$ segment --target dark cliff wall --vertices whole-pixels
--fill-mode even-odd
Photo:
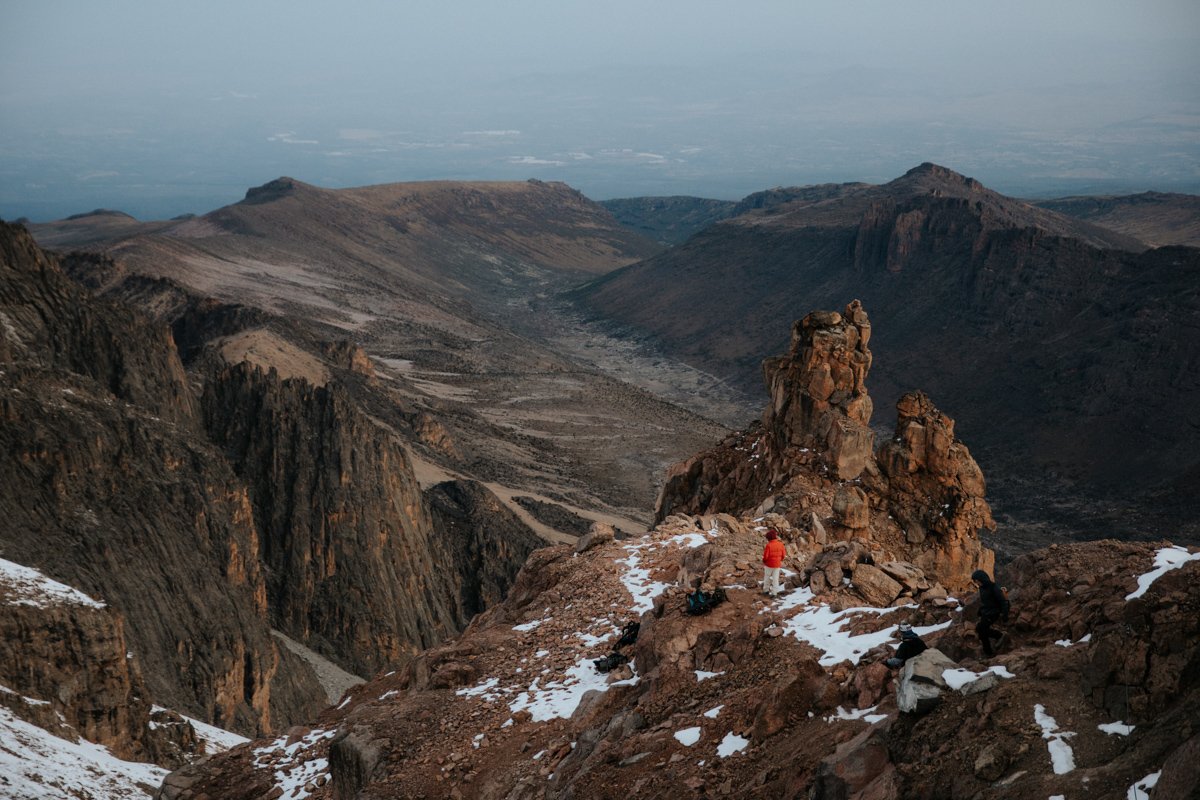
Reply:
[[[886,410],[913,387],[923,387],[958,421],[990,474],[1001,510],[1091,533],[1124,536],[1137,529],[1179,536],[1182,528],[1197,537],[1195,495],[1184,488],[1197,471],[1195,431],[1200,430],[1200,281],[1200,249],[1176,247],[1141,252],[1098,248],[1084,240],[1013,222],[1007,210],[989,201],[927,193],[883,199],[835,214],[828,204],[797,210],[785,219],[731,220],[714,225],[678,248],[595,281],[573,295],[590,310],[660,344],[667,353],[752,389],[759,384],[761,359],[784,348],[786,323],[812,307],[839,307],[849,297],[861,298],[881,331],[870,344],[880,362],[869,387],[878,407]],[[1048,507],[1064,509],[1047,520]]]
[[[243,732],[274,730],[311,713],[321,693],[308,667],[278,649],[269,634],[265,611],[266,592],[247,492],[203,434],[167,329],[145,323],[132,313],[94,299],[66,279],[52,259],[43,255],[21,229],[5,225],[0,232],[0,470],[0,512],[5,520],[0,539],[5,558],[35,567],[108,603],[125,618],[130,645],[141,660],[147,687],[156,701]]]
[[[262,533],[262,555],[268,576],[267,593],[272,616],[282,630],[360,674],[371,674],[437,642],[466,624],[451,574],[454,565],[439,561],[431,522],[405,452],[393,435],[367,418],[338,386],[315,387],[299,379],[282,380],[244,363],[224,369],[207,384],[203,400],[206,427],[246,483]]]

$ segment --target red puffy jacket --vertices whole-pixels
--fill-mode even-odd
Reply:
[[[778,538],[767,542],[763,555],[763,563],[766,568],[780,568],[786,553],[786,549],[783,543]]]

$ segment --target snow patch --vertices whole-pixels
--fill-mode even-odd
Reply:
[[[702,670],[694,670],[696,677],[698,683],[725,674],[724,671],[716,672],[710,672]]]
[[[874,714],[877,705],[866,709],[854,709],[847,711],[839,706],[836,713],[825,718],[826,723],[831,723],[838,720],[845,720],[852,721],[862,719],[870,724],[875,724],[888,718],[886,714]]]
[[[1102,724],[1098,725],[1098,729],[1103,732],[1110,735],[1129,736],[1136,726],[1124,724],[1123,722],[1118,721],[1112,723]]]
[[[715,707],[703,713],[703,716],[707,718],[716,718],[724,707],[724,704]]]
[[[570,718],[587,692],[594,690],[604,692],[613,686],[636,685],[641,678],[635,673],[632,678],[608,684],[606,675],[599,673],[588,659],[582,659],[567,670],[561,681],[549,681],[542,687],[539,678],[535,679],[528,689],[523,691],[508,705],[513,714],[527,709],[535,722],[546,721],[558,718]],[[635,667],[632,660],[629,667]]]
[[[1127,800],[1149,800],[1150,796],[1149,790],[1154,789],[1161,774],[1161,770],[1158,772],[1152,773],[1130,786],[1127,793]]]
[[[668,584],[651,580],[649,570],[640,566],[640,555],[637,550],[644,545],[631,545],[624,548],[631,552],[627,558],[616,562],[628,568],[621,576],[622,583],[633,599],[632,612],[640,615],[654,608],[654,600],[668,588]]]
[[[1075,769],[1074,757],[1072,748],[1066,743],[1065,739],[1075,736],[1074,732],[1062,731],[1058,730],[1058,724],[1054,718],[1046,714],[1044,706],[1037,704],[1034,708],[1035,721],[1042,728],[1044,740],[1046,739],[1054,773],[1059,775],[1069,773]]]
[[[696,548],[708,543],[708,539],[704,535],[697,533],[684,533],[664,540],[663,544],[674,544],[683,547]],[[717,533],[715,526],[710,533],[715,534]]]
[[[1157,550],[1154,562],[1154,569],[1138,577],[1138,589],[1126,596],[1126,602],[1143,596],[1152,584],[1163,575],[1170,571],[1181,567],[1187,562],[1200,559],[1200,553],[1190,553],[1184,548],[1180,546],[1172,546]]]
[[[488,701],[492,701],[500,697],[500,692],[494,691],[500,682],[498,678],[493,677],[485,680],[475,686],[456,690],[456,696],[473,697],[479,696]]]
[[[44,608],[66,604],[80,605],[98,609],[105,608],[105,604],[71,587],[53,580],[38,571],[0,558],[0,586],[8,590],[13,596],[4,601],[11,605],[21,605]]]
[[[723,758],[733,755],[746,749],[750,741],[730,731],[724,738],[718,747],[717,752],[717,756]]]
[[[683,729],[674,733],[674,738],[683,745],[689,747],[694,745],[700,740],[702,728],[698,727],[692,727]]]
[[[88,797],[122,800],[129,798],[147,799],[162,782],[169,771],[152,764],[123,761],[113,756],[108,749],[82,739],[75,743],[57,737],[18,718],[6,708],[0,707],[0,794],[10,800],[41,800],[52,797]]]
[[[786,621],[784,632],[810,644],[824,653],[818,663],[823,666],[833,666],[845,660],[857,665],[861,656],[869,650],[892,640],[894,628],[889,627],[882,630],[855,635],[842,629],[855,614],[888,614],[898,609],[891,608],[856,607],[837,612],[825,604],[807,608]]]
[[[533,630],[552,619],[548,617],[544,619],[534,620],[529,622],[514,626],[512,630],[522,632],[528,632]]]
[[[942,676],[950,689],[957,691],[969,684],[985,676],[990,672],[1002,678],[1012,678],[1016,676],[1001,665],[996,665],[978,673],[962,668],[948,669],[943,671]]]
[[[309,783],[314,783],[329,772],[328,760],[324,758],[303,759],[303,754],[321,741],[336,736],[336,730],[325,730],[316,729],[289,745],[287,736],[280,737],[270,744],[253,750],[253,767],[260,769],[273,769],[276,786],[288,800],[303,800],[312,794],[303,788]]]

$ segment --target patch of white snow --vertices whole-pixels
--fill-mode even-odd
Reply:
[[[122,800],[129,798],[147,799],[161,783],[168,771],[152,764],[123,761],[113,756],[108,749],[82,739],[75,743],[57,737],[17,717],[6,708],[0,707],[0,795],[9,800],[41,800],[54,797],[88,797]]]
[[[80,605],[97,609],[104,608],[104,604],[71,587],[53,580],[38,571],[0,558],[0,586],[8,589],[12,596],[5,602],[11,605],[24,605],[42,608],[66,604]]]
[[[674,738],[685,746],[689,747],[694,745],[700,740],[702,728],[698,727],[692,727],[683,729],[674,733]]]
[[[1150,790],[1155,787],[1161,774],[1161,770],[1158,772],[1152,773],[1130,786],[1127,793],[1127,800],[1150,800]]]
[[[1098,729],[1103,732],[1110,735],[1129,736],[1136,726],[1124,724],[1123,722],[1118,721],[1112,723],[1102,724],[1098,725]]]
[[[641,678],[635,673],[632,678],[608,684],[606,675],[598,672],[589,659],[582,659],[568,669],[561,680],[547,682],[544,686],[540,686],[540,679],[535,679],[528,689],[521,692],[508,706],[513,714],[527,709],[535,722],[545,721],[558,718],[570,718],[585,694],[590,690],[606,691],[613,686],[636,685]],[[632,660],[630,666],[635,667]]]
[[[1074,757],[1072,748],[1066,743],[1065,739],[1075,736],[1075,732],[1059,731],[1057,721],[1046,713],[1044,706],[1037,704],[1034,709],[1035,720],[1042,729],[1044,739],[1046,739],[1054,773],[1059,775],[1069,773],[1075,769]]]
[[[730,731],[724,738],[718,747],[717,752],[717,756],[723,758],[733,755],[746,749],[750,741]]]
[[[1170,546],[1157,551],[1154,562],[1154,569],[1138,577],[1138,589],[1126,596],[1126,601],[1138,598],[1144,595],[1149,588],[1156,580],[1169,571],[1176,569],[1193,560],[1200,560],[1200,552],[1190,553],[1184,548],[1180,546]]]

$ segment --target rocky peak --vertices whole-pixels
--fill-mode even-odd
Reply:
[[[835,476],[844,480],[858,478],[870,457],[873,435],[868,427],[873,407],[864,382],[873,360],[868,345],[872,326],[860,302],[855,299],[840,314],[835,311],[814,311],[794,324],[790,352],[786,356],[765,360],[763,367],[771,402],[763,416],[763,424],[771,437],[775,451],[781,453],[790,447],[814,447],[826,453],[827,461]]]
[[[950,193],[975,192],[985,191],[983,185],[974,178],[967,177],[949,168],[930,162],[925,162],[907,171],[903,176],[891,182],[889,186],[910,188],[917,187],[935,194],[942,192]]]
[[[827,536],[840,541],[861,539],[887,559],[916,563],[931,579],[954,591],[968,588],[973,569],[991,569],[995,556],[980,543],[978,530],[995,527],[986,501],[983,474],[964,444],[954,438],[954,421],[940,412],[922,392],[907,394],[899,401],[896,436],[873,453],[874,432],[868,427],[874,406],[864,384],[873,359],[868,346],[873,328],[860,302],[854,300],[841,311],[816,311],[795,322],[789,354],[764,361],[764,373],[771,400],[760,422],[670,469],[656,511],[659,521],[674,513],[778,513],[819,540]]]
[[[301,187],[307,186],[291,177],[283,176],[256,187],[248,189],[242,204],[250,205],[270,202],[293,194]]]
[[[950,585],[966,585],[963,579],[976,569],[992,570],[995,556],[980,543],[978,531],[996,528],[985,495],[986,486],[983,474],[965,444],[954,438],[954,421],[936,408],[924,393],[917,391],[903,395],[897,404],[898,418],[894,437],[879,448],[875,458],[886,484],[885,494],[890,515],[903,527],[912,560],[928,573]]]

